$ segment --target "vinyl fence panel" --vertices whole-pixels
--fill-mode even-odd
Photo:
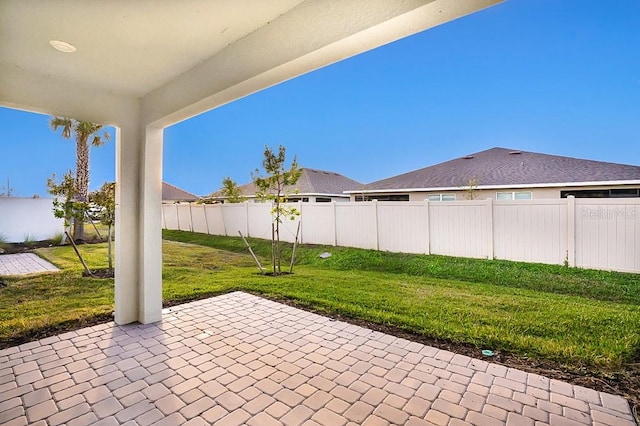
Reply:
[[[294,242],[297,224],[301,223],[301,243],[334,245],[410,253],[429,253],[463,257],[500,259],[555,264],[640,273],[640,199],[570,199],[501,201],[482,200],[447,202],[412,202],[296,203],[302,214],[292,221],[285,218],[281,224],[281,241]],[[168,229],[194,230],[219,235],[237,236],[239,231],[248,236],[267,239],[271,239],[271,204],[243,203],[205,206],[163,205],[163,226]]]
[[[190,204],[191,208],[192,226],[193,232],[202,233],[208,233],[207,219],[205,212],[205,204]]]
[[[335,207],[336,221],[336,230],[337,246],[343,246],[370,249],[377,249],[377,226],[375,201],[373,202],[347,203],[336,203]]]
[[[461,202],[435,202],[429,203],[429,222],[430,249],[432,254],[477,258],[488,258],[493,256],[487,251],[490,246],[491,235],[488,224],[489,214],[486,201],[465,201]]]
[[[493,221],[494,257],[499,259],[554,264],[563,264],[568,257],[567,237],[567,211],[566,200],[559,200],[509,201],[497,201],[493,203]]]
[[[636,199],[608,199],[605,204],[599,199],[575,199],[575,250],[576,266],[581,267],[633,272],[640,272],[640,200]]]
[[[334,201],[331,203],[302,203],[300,220],[302,221],[301,238],[301,242],[311,244],[336,245],[336,218],[335,213],[336,205]]]
[[[282,221],[280,225],[280,237],[281,241],[284,241],[294,243],[297,230],[297,226],[301,219],[301,215],[294,215],[292,221],[290,217],[283,217]],[[296,210],[300,213],[302,208],[301,205],[304,203],[300,202],[298,203],[288,203],[286,207],[298,209]]]
[[[162,204],[163,221],[165,229],[172,230],[179,230],[177,205],[173,204]]]
[[[207,232],[212,235],[225,235],[225,227],[222,210],[224,206],[221,204],[205,204],[205,209],[204,209],[207,222]]]
[[[428,223],[428,203],[419,202],[403,203],[399,206],[397,202],[378,202],[377,206],[378,236],[378,245],[380,250],[395,252],[416,253],[428,253],[429,248],[428,241],[429,226]]]
[[[247,233],[249,237],[265,239],[271,239],[272,231],[271,223],[272,224],[271,212],[272,208],[270,203],[247,203],[248,220],[247,223],[248,229]]]
[[[247,203],[236,203],[232,204],[224,204],[222,210],[223,221],[225,226],[225,234],[229,236],[239,236],[238,231],[242,232],[243,236],[248,236],[248,227],[247,223],[248,219],[247,214],[248,207]]]
[[[193,225],[191,215],[191,206],[188,204],[175,204],[176,208],[177,208],[178,224],[179,229],[183,231],[193,231]]]

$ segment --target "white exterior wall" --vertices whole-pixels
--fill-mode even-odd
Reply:
[[[64,232],[64,220],[55,218],[53,212],[53,200],[45,198],[0,197],[0,236],[8,242],[22,242],[27,239],[35,241],[50,239],[56,235]]]
[[[294,241],[298,221],[302,222],[300,243],[344,246],[398,252],[448,255],[452,256],[509,260],[553,264],[566,264],[578,267],[640,273],[640,199],[569,199],[510,201],[481,200],[450,202],[378,202],[298,204],[303,214],[294,221],[284,220],[281,226],[281,241]],[[238,236],[237,229],[251,237],[270,238],[271,220],[270,207],[265,204],[244,203],[206,206],[209,233],[221,235],[224,228],[227,235]],[[176,229],[179,205],[165,205],[163,210],[165,229]],[[195,227],[199,219],[192,213]]]

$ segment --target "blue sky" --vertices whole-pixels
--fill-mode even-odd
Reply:
[[[240,184],[250,181],[250,172],[260,166],[264,145],[286,145],[288,156],[296,155],[301,166],[335,171],[367,183],[496,146],[613,162],[640,165],[640,1],[620,0],[604,3],[592,0],[509,0],[504,3],[281,84],[166,129],[164,153],[164,180],[201,195],[217,190],[226,175]],[[47,116],[0,108],[3,136],[0,145],[0,193],[8,178],[16,196],[46,195],[45,179],[53,173],[60,175],[75,165],[74,144],[49,131]],[[114,177],[115,147],[112,140],[108,145],[91,150],[91,189]]]

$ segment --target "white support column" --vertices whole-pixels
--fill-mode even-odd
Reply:
[[[140,169],[140,183],[141,193],[140,204],[141,208],[139,213],[140,227],[139,237],[140,241],[139,282],[139,306],[138,321],[144,324],[161,320],[162,309],[162,230],[161,226],[162,190],[162,167],[163,129],[149,126],[144,131]]]
[[[150,127],[142,130],[138,122],[118,128],[117,134],[116,175],[117,182],[116,197],[116,237],[115,320],[119,325],[134,322],[148,323],[160,320],[162,308],[162,220],[161,201],[162,179],[162,129]]]
[[[138,242],[139,224],[138,219],[140,192],[139,187],[139,179],[140,141],[139,128],[136,123],[131,125],[117,127],[116,134],[116,213],[115,238],[117,246],[115,253],[115,322],[120,325],[138,321]]]

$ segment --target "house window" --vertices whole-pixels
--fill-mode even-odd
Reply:
[[[427,197],[428,201],[456,201],[456,195],[454,194],[432,194]]]
[[[316,197],[316,202],[331,202],[331,198],[321,197]]]
[[[388,194],[383,195],[355,195],[355,202],[378,200],[379,201],[409,201],[409,194]]]
[[[496,197],[497,200],[529,200],[533,199],[531,191],[522,191],[520,192],[497,192]]]
[[[640,188],[618,188],[616,189],[604,189],[582,190],[561,191],[561,198],[565,198],[571,195],[577,198],[623,198],[640,197]]]
[[[303,198],[297,197],[290,197],[286,199],[286,202],[291,203],[295,203],[300,201],[305,202],[309,202],[309,198],[307,197],[301,197]]]

